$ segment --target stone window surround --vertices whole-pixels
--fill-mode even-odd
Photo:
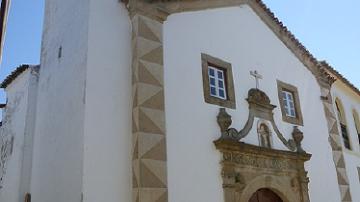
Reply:
[[[344,106],[342,100],[341,101],[340,97],[336,96],[334,101],[336,109],[337,115],[338,120],[340,124],[343,124],[347,126],[348,125],[347,122],[346,114]]]
[[[353,111],[353,116],[355,127],[356,130],[359,143],[360,146],[360,122],[359,115],[356,109],[351,110]]]
[[[336,116],[338,120],[338,126],[339,128],[342,141],[342,146],[343,146],[345,151],[353,151],[353,147],[351,138],[351,134],[349,132],[349,127],[346,116],[346,112],[342,101],[339,97],[335,97],[334,103],[335,103],[336,112]],[[347,140],[344,139],[342,128],[343,126],[346,128],[344,128],[346,132]],[[349,145],[347,147],[345,141],[349,141],[348,142]]]
[[[206,103],[217,105],[228,108],[235,109],[236,109],[236,104],[234,86],[232,69],[232,65],[231,64],[220,59],[209,55],[204,53],[201,54],[202,64],[202,70],[203,84],[204,98]],[[215,97],[210,95],[210,86],[208,72],[208,66],[212,66],[220,69],[224,71],[225,79],[225,83],[227,99],[226,100]]]
[[[277,80],[278,94],[282,116],[283,121],[293,124],[303,126],[303,119],[302,115],[300,102],[299,95],[297,87],[294,86],[290,84],[285,83],[279,80]],[[296,115],[295,119],[294,117],[287,116],[286,113],[284,105],[282,99],[282,91],[285,90],[291,92],[293,95],[294,103],[295,105]]]

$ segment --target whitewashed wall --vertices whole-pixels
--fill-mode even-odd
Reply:
[[[3,116],[3,124],[0,128],[0,138],[10,139],[14,136],[14,140],[12,149],[12,153],[9,153],[4,171],[2,188],[0,188],[0,201],[13,202],[22,201],[25,194],[29,189],[30,181],[32,156],[33,122],[35,118],[34,110],[36,105],[36,99],[37,77],[36,72],[32,69],[28,69],[20,75],[5,89],[7,98],[7,104]]]
[[[127,10],[124,5],[117,0],[91,0],[90,8],[87,67],[86,80],[85,115],[84,159],[84,169],[83,173],[84,179],[83,185],[84,197],[84,202],[97,202],[101,201],[112,202],[127,202],[132,201],[131,170],[131,102],[131,25]]]
[[[357,167],[360,167],[360,149],[358,137],[353,115],[353,110],[356,110],[359,115],[360,111],[360,97],[353,91],[343,83],[339,80],[334,83],[332,87],[332,92],[334,103],[337,97],[341,102],[343,107],[346,120],[349,137],[352,150],[347,149],[343,146],[346,168],[350,184],[350,189],[353,201],[360,201],[360,194],[358,191],[360,188],[360,178],[358,172]],[[341,135],[340,125],[339,127],[339,132]],[[336,110],[336,106],[334,104],[334,110]]]
[[[77,202],[81,200],[82,190],[83,164],[83,150],[85,95],[85,89],[88,36],[89,0],[46,0],[45,7],[45,18],[41,54],[41,65],[38,96],[36,125],[35,134],[33,167],[32,182],[31,186],[32,200],[38,202]],[[60,56],[59,53],[60,46],[62,50]]]
[[[204,103],[201,64],[201,53],[205,53],[232,63],[235,88],[237,110],[227,110],[233,117],[233,127],[240,129],[244,126],[248,115],[248,105],[245,100],[249,89],[255,87],[255,81],[249,74],[249,70],[258,70],[264,77],[259,87],[267,93],[273,104],[279,106],[277,90],[277,79],[298,87],[302,112],[304,120],[304,127],[299,128],[304,132],[305,138],[303,143],[304,149],[313,155],[311,161],[306,165],[310,179],[310,193],[311,201],[341,201],[330,146],[328,140],[328,131],[322,103],[320,99],[320,89],[315,79],[303,64],[297,59],[248,6],[209,10],[171,15],[165,23],[164,34],[165,74],[165,90],[168,160],[169,202],[198,201],[218,202],[223,200],[220,160],[220,154],[213,145],[213,141],[219,138],[219,129],[216,122],[216,116],[220,107]],[[287,138],[291,138],[292,125],[282,122],[280,107],[275,109],[275,119],[280,130]],[[245,141],[249,143],[258,144],[258,137],[253,129]],[[285,148],[274,140],[276,149]]]
[[[41,61],[42,65],[38,101],[34,162],[32,187],[33,201],[43,202],[54,201],[61,202],[96,201],[131,201],[132,194],[131,189],[131,102],[131,28],[129,16],[124,4],[116,0],[91,0],[69,1],[47,0],[45,18]],[[60,46],[62,49],[62,57],[58,58]]]

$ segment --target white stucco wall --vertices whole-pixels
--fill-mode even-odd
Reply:
[[[32,201],[43,202],[77,202],[81,200],[82,190],[83,162],[84,108],[85,110],[85,86],[87,53],[89,9],[89,0],[46,0],[45,7],[45,17],[41,55],[41,65],[39,85],[34,146],[34,153],[31,189],[32,197]],[[62,49],[61,54],[58,53],[60,48]]]
[[[50,201],[108,201],[131,201],[132,194],[131,189],[131,98],[131,25],[127,10],[123,4],[116,0],[99,1],[95,0],[67,1],[47,0],[46,7],[41,63],[42,65],[39,89],[36,131],[32,188],[33,201],[45,202]],[[58,59],[60,46],[62,50],[62,56]]]
[[[84,202],[97,202],[101,201],[112,202],[127,202],[132,201],[131,170],[131,101],[131,25],[127,10],[124,5],[117,0],[91,0],[90,7],[87,71],[86,76],[85,116],[84,157],[84,169],[83,173],[84,179],[83,185],[84,197]]]
[[[19,201],[20,197],[19,193],[21,168],[22,157],[23,155],[22,148],[24,144],[25,122],[27,103],[27,97],[28,95],[26,91],[27,79],[29,75],[23,74],[18,77],[9,87],[6,92],[7,93],[8,105],[3,115],[4,119],[4,124],[1,128],[1,136],[8,135],[14,137],[13,152],[9,157],[6,166],[5,174],[3,183],[3,187],[0,191],[0,197],[1,201],[7,201],[12,202]]]
[[[357,111],[357,113],[360,113],[360,96],[358,95],[347,86],[339,80],[333,84],[332,89],[332,94],[334,104],[336,97],[340,100],[343,107],[345,117],[347,125],[347,128],[351,146],[351,150],[346,149],[343,145],[346,168],[349,180],[350,185],[350,189],[353,201],[360,201],[360,194],[358,191],[360,188],[360,177],[357,168],[360,167],[360,150],[359,141],[355,124],[353,114],[353,110]],[[341,135],[340,125],[339,127],[339,132]],[[336,110],[336,106],[334,105],[334,110]]]
[[[0,128],[0,138],[9,138],[14,137],[12,152],[7,159],[3,181],[2,188],[0,188],[0,201],[13,202],[18,202],[23,200],[24,194],[29,187],[32,157],[31,153],[32,149],[33,128],[32,128],[34,117],[34,111],[36,103],[36,98],[37,78],[36,71],[30,68],[21,73],[6,89],[7,103],[3,116],[3,124]]]
[[[248,6],[183,13],[172,15],[165,21],[164,29],[165,101],[166,115],[168,162],[169,202],[198,201],[223,201],[220,159],[220,154],[213,145],[213,141],[221,136],[216,122],[219,106],[204,103],[201,64],[201,53],[205,53],[232,63],[237,109],[228,111],[233,117],[233,127],[240,129],[244,126],[248,115],[248,105],[245,100],[249,89],[255,87],[255,81],[249,74],[249,70],[258,70],[264,77],[260,84],[260,88],[270,97],[272,104],[279,105],[277,90],[277,79],[298,87],[304,123],[304,127],[300,127],[305,137],[303,144],[304,149],[313,155],[312,159],[306,166],[310,179],[310,193],[311,201],[341,201],[330,146],[328,142],[328,131],[322,103],[320,99],[320,89],[315,79],[310,72],[272,32]],[[291,136],[293,126],[282,121],[280,107],[274,110],[275,120],[280,130],[288,140]],[[258,144],[258,137],[254,128],[244,142]],[[274,138],[275,148],[280,149],[285,148]]]

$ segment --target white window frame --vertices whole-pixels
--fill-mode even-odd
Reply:
[[[225,71],[221,69],[212,66],[208,66],[209,85],[210,95],[211,96],[224,100],[227,100],[226,84],[225,79]],[[215,81],[215,85],[211,84],[211,79],[214,79]],[[214,71],[214,75],[210,75],[210,70],[212,70]],[[213,94],[211,90],[213,88],[215,88],[215,93],[217,94]],[[220,91],[222,91],[224,92],[224,96],[222,96],[220,95]],[[222,75],[222,78],[219,78],[219,73],[223,74]],[[220,87],[220,84],[221,82],[223,87]]]
[[[295,118],[297,117],[294,99],[294,96],[292,92],[290,91],[282,90],[282,97],[284,105],[285,113],[286,111],[286,116],[290,117]]]

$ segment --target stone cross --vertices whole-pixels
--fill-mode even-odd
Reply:
[[[262,77],[264,76],[260,75],[256,70],[254,71],[250,71],[250,75],[254,77],[256,81],[256,89],[259,89],[259,80],[264,78]]]

